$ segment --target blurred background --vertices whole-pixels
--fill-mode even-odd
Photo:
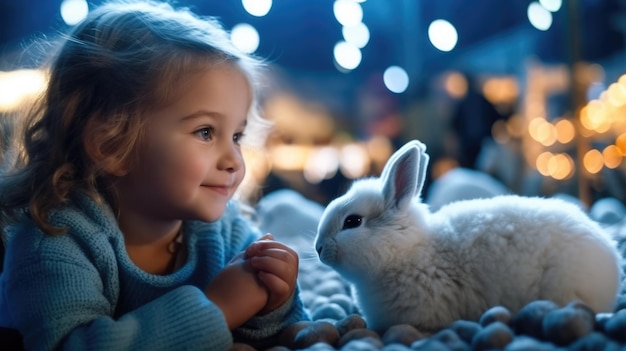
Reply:
[[[606,197],[626,203],[626,68],[626,0],[436,0],[178,0],[177,4],[187,6],[199,14],[218,17],[238,48],[267,60],[268,67],[262,104],[264,115],[276,124],[264,149],[247,148],[248,176],[241,194],[254,201],[277,189],[292,189],[323,205],[344,191],[354,178],[379,174],[390,154],[409,139],[419,139],[427,145],[431,160],[424,197],[434,196],[434,184],[451,174],[475,189],[475,194],[509,192],[525,195],[564,196],[588,206]],[[67,31],[102,1],[68,0],[0,0],[0,118],[14,118],[18,106],[45,87],[45,74],[37,69],[42,49],[35,41]],[[464,196],[461,189],[449,186],[437,196]],[[4,130],[3,144],[11,131]]]

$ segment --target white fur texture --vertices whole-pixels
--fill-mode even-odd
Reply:
[[[597,223],[593,221],[577,206],[558,199],[534,198],[506,195],[485,199],[465,200],[452,203],[433,213],[419,199],[428,160],[424,145],[413,140],[396,152],[388,162],[380,178],[363,179],[355,182],[348,192],[329,204],[321,217],[315,245],[322,262],[332,267],[353,285],[356,301],[370,328],[382,331],[395,324],[409,323],[426,332],[441,329],[458,319],[477,320],[488,308],[499,305],[506,307],[514,313],[529,302],[539,299],[548,299],[562,305],[574,300],[583,301],[597,312],[612,311],[617,296],[621,271],[621,260],[614,243]]]

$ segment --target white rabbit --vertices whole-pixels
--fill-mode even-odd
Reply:
[[[487,199],[464,200],[448,204],[433,214],[420,200],[429,158],[422,143],[414,139],[391,156],[379,178],[362,179],[355,182],[346,194],[332,201],[326,208],[319,222],[315,246],[321,261],[332,267],[352,285],[354,297],[370,329],[382,331],[395,324],[411,324],[424,332],[432,332],[445,327],[457,319],[476,320],[489,308],[498,305],[507,307],[513,314],[532,300],[547,299],[563,305],[573,300],[581,300],[597,312],[611,311],[616,301],[621,273],[621,258],[613,242],[597,223],[593,221],[578,207],[562,200],[503,195]]]

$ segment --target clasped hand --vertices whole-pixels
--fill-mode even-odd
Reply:
[[[253,243],[243,252],[234,257],[209,285],[205,293],[209,299],[221,309],[231,330],[238,327],[254,316],[268,313],[278,308],[290,298],[296,286],[299,262],[297,252],[282,243],[275,241],[272,235],[267,234]]]

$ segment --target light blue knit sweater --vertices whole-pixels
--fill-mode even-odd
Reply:
[[[52,224],[69,227],[68,233],[56,236],[45,235],[30,219],[25,219],[13,228],[0,281],[0,325],[16,328],[23,334],[26,350],[48,350],[58,348],[77,350],[229,350],[234,340],[261,346],[289,324],[309,318],[297,294],[287,303],[272,313],[254,318],[231,334],[220,310],[204,296],[203,290],[230,259],[254,241],[259,235],[240,214],[234,202],[229,204],[222,219],[214,223],[186,222],[183,234],[188,247],[188,261],[174,274],[163,276],[149,274],[137,268],[130,260],[125,250],[123,237],[110,210],[104,209],[86,197],[79,197],[73,206],[54,212],[50,218]]]

